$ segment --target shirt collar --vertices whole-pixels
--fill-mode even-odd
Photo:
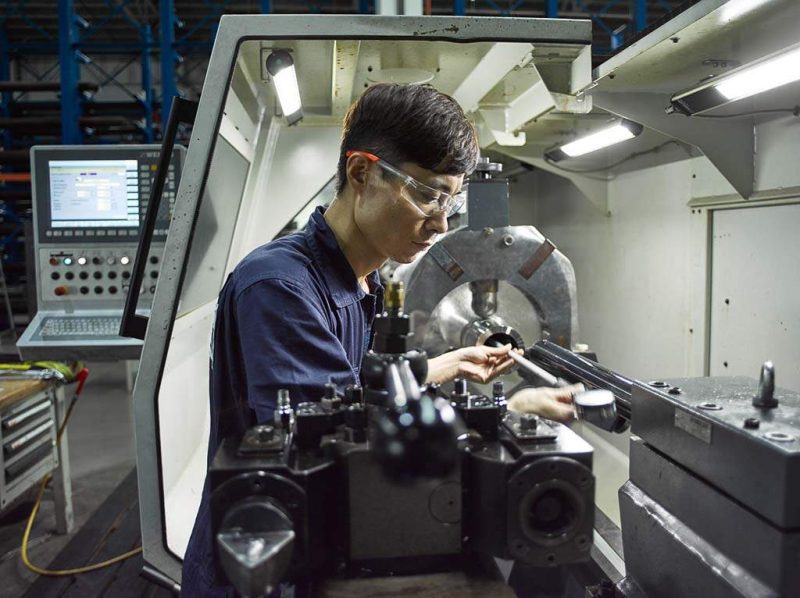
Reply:
[[[325,207],[318,207],[312,214],[304,231],[305,238],[316,260],[320,264],[322,272],[336,307],[341,308],[363,299],[367,294],[358,282],[352,268],[338,244],[335,236],[324,218]],[[383,288],[377,271],[373,271],[367,277],[368,284],[372,293],[381,296]]]

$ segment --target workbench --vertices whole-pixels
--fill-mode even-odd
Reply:
[[[33,487],[37,485],[46,474],[53,473],[52,485],[55,503],[57,533],[69,533],[73,527],[73,516],[67,433],[63,434],[60,445],[56,444],[58,425],[65,415],[63,385],[54,380],[14,378],[0,378],[0,474],[0,510],[4,509]]]

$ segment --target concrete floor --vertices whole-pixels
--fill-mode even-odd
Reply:
[[[125,362],[87,364],[91,374],[70,420],[68,431],[75,528],[71,535],[56,535],[52,493],[47,490],[29,542],[30,561],[39,566],[46,567],[135,465],[131,396],[126,388]],[[25,525],[36,496],[32,493],[0,516],[0,598],[15,598],[22,595],[38,576],[27,569],[20,560],[20,544]]]

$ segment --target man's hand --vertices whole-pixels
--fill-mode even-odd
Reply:
[[[508,409],[515,411],[535,414],[545,418],[564,423],[572,422],[575,418],[575,413],[573,403],[573,396],[585,390],[584,385],[579,383],[570,386],[555,388],[546,387],[532,388],[525,388],[515,393],[508,403]]]
[[[512,350],[510,345],[499,347],[478,346],[461,348],[428,360],[428,374],[426,382],[440,384],[451,381],[456,378],[464,378],[477,383],[486,383],[510,369],[516,363],[507,354]]]

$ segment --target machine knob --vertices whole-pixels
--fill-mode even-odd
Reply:
[[[778,406],[778,402],[774,395],[774,389],[775,385],[774,380],[774,364],[770,361],[766,361],[762,366],[757,394],[753,398],[752,403],[754,407],[761,409],[771,409]]]
[[[494,403],[500,410],[501,415],[506,413],[507,409],[507,400],[505,394],[503,381],[495,381],[493,384],[493,399]]]
[[[468,400],[468,391],[467,382],[465,379],[457,378],[454,381],[454,388],[451,394],[451,401],[453,404],[460,405],[465,404]]]
[[[59,286],[54,289],[55,296],[63,296],[68,294],[69,290],[67,286]]]
[[[345,389],[344,400],[345,405],[355,404],[359,404],[363,403],[363,388],[359,385],[347,385]]]
[[[288,389],[279,389],[277,399],[277,407],[274,413],[274,421],[276,427],[284,430],[289,431],[293,428],[294,422],[294,411],[291,404],[290,394]]]

